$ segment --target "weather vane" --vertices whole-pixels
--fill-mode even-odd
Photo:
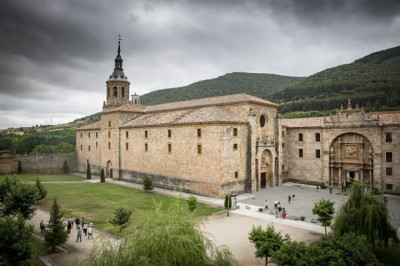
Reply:
[[[122,39],[121,38],[121,34],[116,35],[118,36],[119,43]]]

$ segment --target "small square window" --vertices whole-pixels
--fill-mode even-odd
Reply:
[[[168,145],[168,153],[171,153],[172,151],[172,145],[170,142]]]
[[[320,158],[320,151],[318,148],[316,151],[316,158]]]
[[[386,162],[392,162],[392,152],[386,152]]]
[[[285,132],[286,131],[282,130],[282,137],[286,136],[285,135]]]
[[[386,168],[386,175],[388,176],[392,176],[393,172],[392,173],[392,168]]]
[[[83,135],[81,132],[80,135],[81,139]]]
[[[145,138],[149,137],[148,136],[148,132],[149,131],[145,130]]]
[[[202,146],[203,145],[199,144],[197,146],[197,151],[198,155],[202,154]]]
[[[127,151],[129,147],[129,143],[126,143],[126,149]]]
[[[148,152],[148,143],[145,143],[145,152]]]
[[[234,143],[236,144],[233,144],[233,150],[237,150],[238,148],[238,144]]]
[[[130,132],[126,131],[126,138],[130,137],[129,136],[129,133]]]
[[[111,127],[111,121],[109,121],[108,126]]]
[[[88,151],[90,151],[90,145],[88,145]]]
[[[393,190],[393,184],[386,184],[386,190]]]
[[[386,132],[386,142],[392,142],[392,133],[390,132]]]
[[[172,133],[170,129],[168,131],[168,138],[171,138],[172,137]]]
[[[111,132],[108,132],[108,138],[111,138]]]
[[[320,133],[317,133],[315,134],[316,142],[320,142]]]
[[[238,179],[239,174],[237,170],[235,173],[235,179]]]
[[[299,133],[299,141],[303,141],[303,133]]]
[[[284,142],[283,144],[282,142],[282,148],[286,147],[285,146]]]
[[[237,128],[233,128],[233,136],[236,137],[238,136],[238,129]]]
[[[202,136],[202,132],[201,129],[197,129],[197,137],[201,138],[200,137]]]
[[[303,157],[303,149],[299,149],[299,156],[300,158]]]

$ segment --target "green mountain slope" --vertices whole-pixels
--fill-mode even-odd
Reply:
[[[305,78],[276,75],[272,74],[252,73],[231,73],[212,79],[201,81],[182,87],[154,91],[141,96],[141,103],[145,105],[151,105],[163,103],[218,96],[240,93],[245,93],[262,98],[267,99],[271,96],[271,94],[291,84],[293,84]]]
[[[353,63],[339,66],[322,71],[311,76],[295,84],[290,85],[283,89],[273,94],[271,100],[277,102],[281,103],[279,109],[282,114],[301,111],[306,111],[306,113],[300,113],[289,115],[285,117],[292,117],[308,115],[313,115],[309,111],[325,111],[325,113],[317,112],[315,114],[325,114],[330,111],[340,107],[340,105],[346,103],[348,98],[352,99],[353,104],[357,103],[369,110],[393,110],[400,109],[400,46],[390,49],[374,53],[357,60]]]

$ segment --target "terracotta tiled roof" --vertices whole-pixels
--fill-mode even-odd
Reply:
[[[97,122],[90,124],[87,125],[79,128],[76,129],[78,130],[88,130],[97,129],[101,129],[101,121],[97,121]]]
[[[122,125],[122,127],[143,127],[150,126],[171,125],[188,124],[225,122],[228,123],[248,123],[245,119],[231,113],[215,106],[209,106],[211,107],[194,108],[179,110],[162,112],[150,113],[142,115]]]
[[[400,125],[400,112],[398,111],[394,111],[392,112],[376,112],[373,114],[379,115],[380,122],[385,125]]]
[[[322,127],[323,123],[324,117],[309,117],[305,118],[298,118],[286,119],[282,119],[282,124],[283,126],[292,127]]]
[[[139,104],[126,104],[115,108],[103,111],[103,113],[107,113],[119,111],[136,112],[143,112],[147,107],[147,106]]]

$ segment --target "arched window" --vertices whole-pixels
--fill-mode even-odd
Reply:
[[[125,94],[125,90],[123,86],[121,92],[121,98],[123,98]]]
[[[265,125],[266,120],[264,115],[261,115],[260,118],[260,126],[262,127],[266,126]]]
[[[117,97],[117,93],[118,95],[117,91],[117,87],[114,87],[113,90],[113,96],[116,97]]]

